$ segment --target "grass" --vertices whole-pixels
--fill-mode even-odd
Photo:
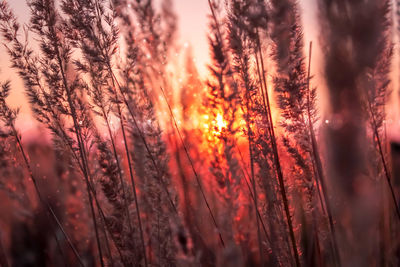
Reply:
[[[387,104],[391,89],[391,67],[395,59],[391,35],[390,4],[385,0],[368,2],[361,6],[356,1],[318,1],[321,26],[321,48],[325,60],[321,65],[328,92],[326,96],[320,93],[321,85],[315,83],[311,72],[312,44],[305,50],[301,9],[295,0],[252,1],[236,0],[223,1],[208,0],[210,11],[208,36],[210,51],[209,75],[202,81],[189,57],[184,70],[186,79],[181,84],[170,71],[179,69],[173,58],[177,48],[177,19],[171,0],[165,0],[159,5],[152,1],[88,0],[29,0],[30,22],[22,28],[6,0],[0,2],[0,30],[12,69],[24,80],[24,88],[11,88],[10,82],[2,83],[0,95],[0,174],[0,198],[5,204],[0,206],[4,215],[1,219],[0,264],[6,266],[190,266],[397,266],[399,262],[399,189],[388,147],[392,141],[385,135]],[[34,119],[48,140],[27,141],[16,123],[19,111],[8,106],[7,98],[12,90],[24,90]],[[323,114],[317,107],[322,97],[333,113]],[[33,147],[40,147],[52,153],[43,153]]]

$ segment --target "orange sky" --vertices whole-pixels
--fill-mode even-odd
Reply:
[[[204,79],[208,73],[207,66],[209,55],[209,50],[207,41],[208,21],[208,17],[209,9],[207,0],[175,0],[175,8],[179,21],[179,38],[178,43],[183,47],[179,51],[180,56],[184,56],[188,46],[192,47],[193,56],[200,73]],[[323,72],[321,58],[321,52],[318,46],[318,35],[319,29],[317,21],[317,9],[316,0],[300,0],[301,11],[305,36],[305,54],[308,54],[308,43],[312,40],[314,45],[313,50],[312,72],[314,76],[313,83],[318,85],[320,91],[320,95],[325,95],[323,81]],[[12,82],[13,90],[8,102],[13,106],[17,106],[21,107],[21,114],[18,122],[23,125],[24,131],[30,130],[34,125],[29,115],[29,108],[26,104],[25,98],[23,92],[23,86],[21,81],[17,76],[14,71],[9,68],[9,60],[4,48],[0,47],[0,81],[11,80]],[[8,0],[11,6],[19,18],[21,23],[27,22],[28,18],[28,9],[24,0]],[[320,105],[322,109],[327,106],[322,98]],[[397,89],[397,77],[393,84]],[[397,116],[392,114],[391,118],[397,118]]]
[[[209,52],[207,40],[207,35],[208,17],[209,9],[207,0],[175,0],[175,9],[179,19],[179,42],[182,46],[183,52],[185,47],[184,44],[190,45],[193,49],[193,55],[199,71],[203,77],[207,74],[207,65],[209,56]],[[0,76],[1,80],[11,79],[15,88],[21,88],[22,84],[18,82],[15,76],[15,72],[9,68],[8,56],[7,56],[3,47],[0,47],[0,55],[1,59],[0,66],[1,71]],[[29,12],[24,0],[9,0],[8,2],[19,18],[21,23],[27,22]],[[306,8],[303,8],[306,13],[304,17],[305,25],[314,25],[314,14],[315,9],[313,4],[314,0],[303,0],[302,5]],[[18,105],[21,98],[21,94],[17,93],[10,99],[10,103]],[[311,28],[306,26],[305,32],[309,33]],[[23,112],[27,111],[26,107],[23,107]]]
[[[208,72],[207,65],[209,62],[209,49],[207,40],[209,7],[207,0],[175,0],[175,8],[179,21],[179,37],[178,44],[180,44],[179,55],[183,57],[186,53],[186,50],[191,47],[196,65],[202,78],[206,78]],[[21,113],[19,117],[19,124],[23,129],[23,131],[31,131],[35,125],[30,115],[30,111],[25,99],[22,82],[15,73],[15,71],[9,68],[8,56],[3,47],[0,47],[0,58],[2,59],[0,63],[0,81],[11,80],[13,89],[8,101],[12,106],[21,107]],[[317,83],[322,72],[315,67],[320,65],[319,61],[320,53],[317,47],[318,28],[316,26],[316,9],[315,0],[304,0],[299,2],[301,2],[302,14],[305,36],[305,41],[307,45],[310,40],[314,41],[314,49],[312,70],[315,75],[315,82]],[[28,20],[29,12],[24,0],[9,0],[10,5],[19,18],[21,23],[26,23]],[[308,54],[308,44],[305,49]],[[185,73],[179,73],[177,78]]]

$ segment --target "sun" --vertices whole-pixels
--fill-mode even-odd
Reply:
[[[204,114],[202,117],[203,121],[202,126],[203,124],[203,133],[207,135],[210,142],[212,139],[214,143],[215,142],[215,138],[221,136],[224,131],[228,126],[228,124],[221,113],[216,113],[218,114],[213,114],[212,116],[208,114]]]
[[[215,125],[218,132],[221,133],[223,129],[227,127],[227,122],[226,122],[221,114],[217,114],[216,118],[215,119]]]

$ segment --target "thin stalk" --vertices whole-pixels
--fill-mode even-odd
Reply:
[[[111,233],[111,232],[107,224],[105,223],[106,219],[105,215],[97,198],[96,195],[95,189],[93,187],[90,183],[87,183],[88,188],[90,191],[94,196],[93,200],[94,200],[95,203],[103,223],[110,234],[110,236],[120,256],[122,262],[124,259],[115,239]],[[77,158],[79,165],[81,171],[84,172],[83,167],[81,163],[78,159],[78,157],[75,150],[71,150],[71,153],[75,155],[75,158]],[[108,243],[108,241],[107,236],[106,236],[106,240],[107,250],[110,250]],[[106,233],[103,229],[104,234],[106,235]],[[110,258],[111,260],[113,259],[111,258]],[[127,264],[124,265],[127,266]]]
[[[162,187],[166,194],[175,216],[178,217],[178,211],[174,203],[173,202],[169,192],[167,188],[167,186],[162,178],[162,175],[148,144],[142,130],[141,130],[139,126],[134,112],[130,105],[130,104],[126,97],[118,80],[112,70],[110,65],[110,71],[114,81],[117,86],[122,97],[125,105],[128,109],[128,111],[134,123],[134,127],[136,128],[148,154],[155,169],[157,173],[160,178],[159,180],[162,186]],[[149,258],[149,261],[151,261],[151,258]]]
[[[134,195],[135,203],[136,210],[139,227],[141,241],[143,254],[146,267],[148,266],[148,262],[145,245],[142,222],[140,215],[140,210],[137,197],[136,186],[135,181],[133,175],[132,163],[126,136],[126,132],[121,107],[119,103],[118,94],[116,90],[116,85],[118,85],[120,91],[125,103],[126,101],[118,81],[115,76],[112,69],[111,65],[111,61],[108,54],[105,52],[104,48],[96,38],[97,43],[103,54],[106,60],[107,69],[111,77],[113,93],[116,101],[118,115],[120,119],[121,131],[123,136],[124,146],[128,163],[129,170],[132,186],[132,190]],[[95,3],[96,13],[96,17],[99,27],[101,27],[101,17],[98,0],[96,0]],[[175,206],[170,198],[169,194],[165,186],[164,186],[171,203],[177,213]],[[150,152],[146,144],[146,148],[150,154]],[[136,126],[136,119],[134,119]],[[104,39],[103,35],[100,36]]]
[[[63,137],[63,141],[65,138],[65,142],[77,163],[79,168],[82,172],[83,174],[83,167],[81,162],[76,154],[75,148],[74,150],[72,146],[72,145],[68,140],[67,135],[61,126],[59,122],[55,116],[54,111],[50,108],[50,104],[45,96],[46,103],[48,107],[52,112],[53,117],[57,123],[58,127],[59,125],[59,130],[62,131]],[[104,226],[105,224],[105,216],[98,201],[96,197],[94,199],[97,207],[101,216]],[[122,259],[123,261],[122,254],[114,239],[111,234],[111,236],[114,244],[121,257],[121,261]],[[104,230],[103,231],[105,235],[107,250],[110,251],[110,248],[109,248],[107,236]],[[90,191],[95,195],[95,191],[91,185],[89,183]],[[45,93],[42,87],[40,85],[40,89],[44,95]],[[113,261],[111,253],[109,253],[112,264],[113,264]],[[108,228],[107,225],[106,228]]]
[[[60,123],[59,119],[54,111],[53,107],[49,101],[49,97],[42,85],[39,78],[36,76],[34,76],[40,90],[44,97],[45,103],[52,116],[55,123],[57,124],[58,128],[62,135],[62,139],[67,146],[74,158],[80,170],[84,173],[83,165],[76,153],[76,151],[73,147],[72,143],[69,140],[67,134]],[[101,209],[101,208],[96,198],[95,197],[95,201],[102,217],[103,222],[105,225],[105,216]],[[32,59],[26,55],[23,56],[25,63],[29,65],[34,65],[30,60]],[[123,261],[121,252],[118,246],[116,246],[116,241],[112,238],[115,246],[121,257]],[[14,41],[17,45],[22,46],[22,45],[15,37]],[[95,190],[90,185],[90,190],[95,194]],[[108,241],[106,241],[108,251],[110,251],[108,244]],[[110,260],[112,261],[112,256],[110,253]],[[23,69],[20,70],[23,71]]]
[[[148,266],[148,263],[146,251],[144,239],[143,228],[140,215],[140,210],[137,196],[135,180],[134,181],[133,173],[132,164],[129,150],[126,135],[125,127],[124,125],[122,111],[119,102],[117,91],[115,90],[115,86],[114,77],[112,73],[111,67],[108,63],[108,68],[112,78],[113,90],[114,95],[116,99],[118,115],[120,119],[121,131],[123,136],[124,146],[128,163],[130,177],[135,201],[135,205],[139,227],[140,235],[142,246],[142,250],[144,258],[145,264],[145,266]]]
[[[132,164],[128,147],[126,135],[125,130],[122,119],[121,117],[121,128],[123,136],[124,141],[124,145],[126,153],[129,169],[131,180],[135,201],[135,207],[137,211],[137,215],[140,232],[143,253],[145,262],[145,266],[148,266],[146,251],[144,240],[143,228],[140,216],[140,212],[137,195],[135,182],[133,177],[133,173]]]
[[[130,176],[132,185],[132,192],[133,190],[135,204],[141,239],[143,255],[146,267],[148,266],[145,244],[144,240],[143,229],[140,214],[140,210],[136,190],[135,182],[133,176],[132,163],[130,158],[130,154],[127,142],[126,134],[121,107],[118,99],[118,95],[115,89],[114,78],[111,67],[110,60],[107,53],[104,50],[106,49],[101,44],[97,38],[95,38],[96,45],[98,45],[106,60],[107,69],[111,75],[113,93],[116,101],[117,107],[118,116],[120,120],[121,129],[123,136],[124,146],[128,163]],[[132,233],[132,225],[131,221],[127,202],[125,186],[122,178],[122,174],[117,152],[114,140],[113,140],[111,131],[108,120],[107,118],[106,120],[113,148],[113,152],[116,159],[120,175],[120,179],[123,192],[125,200],[125,205],[126,211],[128,218],[128,223]],[[95,9],[98,28],[99,26],[101,28],[101,16],[98,1],[95,1]],[[102,33],[102,29],[100,29]],[[103,35],[100,36],[104,37]]]
[[[127,216],[129,229],[132,234],[133,232],[133,228],[131,219],[129,211],[128,197],[127,196],[126,189],[123,177],[122,172],[121,164],[118,155],[114,138],[112,132],[109,119],[106,113],[103,103],[101,103],[101,113],[106,124],[110,139],[112,147],[113,153],[116,163],[122,190],[124,200],[124,204],[126,213]],[[95,89],[97,90],[101,90],[100,88],[96,87]],[[121,122],[122,124],[122,117],[120,117]]]
[[[255,52],[256,66],[257,72],[259,79],[260,89],[260,93],[262,97],[263,105],[263,107],[267,122],[266,122],[265,126],[267,129],[268,135],[271,139],[271,127],[268,123],[269,120],[267,114],[267,109],[265,92],[264,91],[261,77],[260,62],[259,64],[258,54],[256,50]],[[288,239],[286,237],[287,243],[289,243]],[[274,161],[273,155],[271,160]],[[289,254],[291,254],[290,252]]]
[[[90,183],[88,184],[90,192],[92,192],[93,195],[94,193],[94,197],[93,199],[95,203],[101,218],[107,230],[110,234],[111,240],[112,240],[114,245],[118,252],[122,262],[124,262],[124,263],[124,266],[128,266],[128,264],[123,261],[125,260],[124,259],[122,255],[122,253],[117,244],[117,242],[111,232],[107,224],[105,223],[106,219],[104,212],[96,196],[95,191],[91,184]],[[106,241],[108,242],[108,240],[106,237]],[[113,261],[112,264],[113,265],[114,265]],[[109,247],[108,245],[107,247]],[[109,251],[109,248],[108,249]]]
[[[128,221],[128,225],[131,233],[133,233],[133,228],[129,211],[129,207],[127,195],[125,185],[123,179],[122,170],[115,143],[110,125],[110,123],[106,114],[105,113],[104,109],[102,109],[102,113],[105,121],[106,121],[107,128],[109,133],[110,139],[112,146],[114,158],[115,158],[119,175],[122,190],[123,194],[125,208],[127,216]]]
[[[311,264],[313,263],[312,258],[314,257],[317,263],[317,266],[323,266],[322,261],[320,245],[318,234],[318,230],[316,218],[317,217],[317,213],[315,209],[313,209],[312,212],[312,224],[311,229],[312,227],[312,234],[311,232],[312,237],[310,243],[309,241],[309,245],[310,249],[308,254],[304,256],[308,258],[307,259],[306,263]],[[304,214],[304,209],[303,212]]]
[[[256,66],[257,70],[257,74],[259,78],[260,92],[262,97],[263,103],[263,107],[264,111],[267,121],[266,125],[265,125],[269,134],[270,136],[271,134],[270,126],[268,123],[269,120],[267,114],[267,107],[265,93],[263,87],[261,70],[260,69],[260,65],[258,57],[258,53],[259,52],[255,51]]]
[[[89,200],[89,204],[92,216],[95,232],[96,239],[98,247],[100,262],[102,267],[104,267],[104,263],[102,250],[101,246],[99,233],[95,211],[93,204],[93,199],[92,192],[88,190],[87,188]],[[86,181],[87,184],[91,182],[87,181]],[[88,189],[89,185],[87,185],[87,187]]]
[[[94,198],[93,199],[97,207],[98,211],[105,226],[107,230],[110,234],[110,236],[120,256],[122,262],[124,259],[118,245],[117,246],[117,242],[111,233],[111,232],[107,224],[105,223],[106,219],[104,212],[102,209],[100,204],[96,196],[96,194],[95,190],[90,183],[86,183],[90,191],[94,196]],[[77,158],[79,165],[81,171],[84,172],[83,167],[81,163],[78,159],[78,157],[75,150],[71,150],[71,153],[75,154],[75,158]],[[107,246],[107,247],[109,251],[109,247],[107,242]],[[127,266],[127,264],[124,265]]]
[[[170,204],[173,210],[175,215],[178,216],[178,211],[174,203],[173,202],[169,192],[165,183],[162,178],[161,180],[162,174],[158,165],[155,160],[154,155],[153,155],[147,142],[143,132],[140,128],[137,121],[136,116],[132,108],[121,87],[121,86],[116,78],[114,73],[112,71],[112,75],[114,78],[115,83],[116,83],[119,90],[123,99],[125,105],[128,109],[128,111],[134,123],[134,126],[138,132],[141,140],[142,141],[154,167],[158,175],[159,179],[166,194],[168,198]]]
[[[256,214],[257,235],[259,248],[260,260],[261,266],[264,266],[265,262],[264,261],[264,257],[262,249],[262,240],[260,230],[260,225],[259,220],[257,215],[258,211],[258,199],[255,179],[254,170],[253,144],[252,131],[250,123],[250,99],[248,82],[244,76],[243,80],[245,81],[246,89],[245,87],[246,93],[245,92],[246,100],[246,120],[247,132],[249,151],[250,163],[251,177],[251,181],[253,189],[254,195],[253,200],[255,208]],[[244,69],[243,67],[244,63],[242,61],[242,69]]]
[[[256,213],[258,218],[261,223],[262,228],[268,242],[269,242],[271,250],[272,257],[275,264],[279,263],[275,249],[273,245],[270,237],[266,229],[266,227],[263,220],[261,215],[258,209],[257,208]],[[246,170],[244,158],[239,148],[236,143],[234,144],[239,153],[241,162],[243,166],[241,169],[243,173],[248,190],[249,190],[250,196],[254,202],[254,200],[255,196],[254,196],[248,180],[247,179],[248,176],[250,180],[250,176],[247,169]]]
[[[322,194],[323,194],[327,212],[328,216],[328,219],[331,231],[333,245],[334,249],[334,253],[336,257],[338,266],[341,266],[341,261],[338,247],[337,242],[335,228],[331,209],[331,205],[328,196],[322,164],[319,152],[315,134],[311,115],[310,98],[310,94],[311,64],[312,46],[312,42],[310,42],[309,57],[308,71],[307,82],[307,87],[308,95],[307,93],[308,100],[307,109],[310,135],[311,139],[313,157],[315,162],[318,175],[322,190]]]
[[[34,78],[40,91],[43,95],[47,109],[49,110],[54,122],[57,124],[58,129],[62,135],[62,139],[68,147],[72,153],[76,161],[79,165],[81,170],[82,168],[81,163],[78,158],[72,146],[72,143],[68,141],[68,136],[61,124],[59,118],[55,112],[53,107],[49,100],[49,95],[44,89],[40,79],[36,74]],[[24,53],[18,57],[18,53],[13,50],[7,46],[6,46],[8,50],[13,52],[12,60],[13,62],[18,58],[23,58],[27,66],[33,67],[36,73],[40,72],[39,71],[33,59],[28,55]],[[15,36],[12,41],[14,47],[18,47],[17,51],[22,50],[24,46]],[[25,72],[27,70],[18,66],[18,68],[21,72]]]
[[[252,141],[250,137],[248,137],[250,160],[251,175],[251,179],[254,195],[254,199],[253,197],[256,213],[258,212],[258,200],[255,180],[254,173],[254,162],[252,145]],[[260,224],[257,216],[256,215],[257,228],[257,232],[260,257],[261,266],[264,266],[264,258],[262,250],[262,241],[260,231]],[[249,125],[248,128],[250,128]]]
[[[367,97],[367,100],[370,113],[372,121],[374,134],[378,147],[378,149],[384,170],[385,175],[387,183],[391,193],[392,198],[399,221],[400,219],[400,210],[398,204],[393,187],[391,180],[391,176],[388,169],[381,142],[375,117],[373,112],[371,103],[369,97]]]
[[[184,209],[186,212],[183,217],[189,216],[187,215],[190,214],[190,195],[188,183],[188,180],[185,174],[183,164],[181,159],[179,147],[177,139],[173,134],[167,136],[173,136],[176,138],[170,138],[172,144],[173,142],[175,149],[175,156],[179,172],[179,176],[180,176],[183,189],[183,197]],[[188,220],[184,219],[188,222],[190,221]],[[173,128],[173,126],[170,127]]]
[[[114,262],[113,257],[111,251],[111,249],[109,245],[109,242],[107,234],[105,218],[101,216],[100,217],[102,230],[104,234],[104,236],[106,247],[107,252],[110,262],[111,267],[115,266],[114,265]],[[99,211],[99,208],[98,209]]]
[[[214,22],[215,20],[216,25],[220,25],[218,23],[217,16],[216,16],[214,8],[211,2],[211,0],[208,0],[208,2],[212,15]],[[219,40],[223,41],[222,37],[222,34],[220,30],[220,27],[216,27],[217,32]]]
[[[61,58],[58,39],[53,39],[52,44],[55,51],[56,56],[56,60],[59,66],[63,84],[67,97],[67,101],[71,111],[71,116],[73,120],[74,127],[79,149],[82,162],[82,168],[86,184],[87,194],[88,192],[89,203],[91,211],[97,244],[98,249],[99,253],[99,258],[101,266],[104,267],[104,263],[101,246],[96,217],[93,205],[92,197],[90,189],[90,183],[88,173],[89,173],[87,160],[85,148],[82,136],[80,127],[77,121],[77,113],[75,107],[73,103],[70,89],[67,80],[64,68],[65,67]],[[51,36],[57,36],[56,31],[54,28],[54,22],[50,22],[48,26]],[[51,16],[50,4],[48,4],[46,9],[47,15]],[[96,198],[95,192],[94,197]]]
[[[120,249],[117,244],[117,242],[111,232],[107,224],[105,223],[106,219],[104,212],[102,209],[98,200],[97,197],[94,197],[94,200],[97,207],[99,213],[106,228],[109,233],[115,247],[116,247],[117,251],[118,252],[122,262],[124,263],[124,266],[128,266],[128,264],[124,262],[124,257],[123,259],[122,253]],[[94,195],[95,193],[95,191],[93,187],[89,183],[89,189]],[[106,240],[107,242],[109,241],[107,240]]]
[[[187,157],[191,166],[191,168],[195,176],[197,184],[201,193],[203,199],[206,205],[213,222],[213,223],[216,228],[218,232],[219,238],[222,246],[225,247],[225,244],[223,239],[218,225],[212,211],[206,196],[203,188],[201,184],[200,179],[194,166],[194,164],[190,155],[187,147],[183,139],[182,135],[180,131],[171,107],[169,103],[165,93],[162,87],[160,87],[162,93],[168,107],[170,115],[173,121],[184,150]]]
[[[318,195],[319,201],[321,206],[322,212],[325,215],[327,215],[326,206],[325,208],[326,204],[324,202],[322,194],[320,187],[320,182],[319,180],[315,162],[314,158],[311,152],[312,161],[312,165],[313,171],[315,178]]]
[[[128,224],[131,231],[132,232],[133,230],[130,215],[129,210],[129,206],[127,200],[127,196],[126,189],[124,183],[122,174],[122,170],[120,162],[117,151],[116,146],[112,133],[110,125],[108,118],[105,117],[106,122],[112,146],[114,157],[116,161],[117,167],[119,174],[121,185],[122,190],[123,192],[124,202],[128,220]],[[103,110],[103,115],[106,116],[106,115]]]
[[[111,240],[112,238],[113,243],[116,248],[118,253],[119,253],[121,260],[122,261],[124,262],[124,257],[123,259],[122,253],[118,245],[117,246],[117,242],[111,233],[111,232],[108,226],[105,222],[106,221],[106,217],[97,198],[95,189],[93,187],[90,182],[88,184],[85,180],[88,189],[93,195],[94,196],[93,199],[96,205],[97,209],[99,213],[103,223],[105,226],[105,227],[110,234]],[[107,250],[110,250],[106,233],[103,228],[103,231],[106,238],[106,244]],[[79,164],[81,171],[84,172],[82,164]],[[76,153],[73,149],[72,153]],[[112,255],[110,259],[112,262]],[[126,266],[128,265],[124,263],[125,267]]]
[[[88,175],[88,166],[86,157],[86,153],[83,141],[79,124],[77,120],[77,114],[73,103],[71,94],[70,90],[65,73],[64,69],[64,65],[61,58],[58,43],[52,43],[56,51],[56,55],[58,64],[59,65],[63,83],[67,96],[67,100],[70,107],[72,117],[74,125],[76,137],[78,142],[79,149],[82,162],[83,169],[87,187],[87,191],[89,199],[89,203],[91,211],[95,232],[101,266],[104,267],[104,263],[101,246],[96,217],[93,205],[91,192],[89,188],[90,187],[90,183]],[[50,27],[52,34],[56,35],[54,28]]]
[[[261,78],[264,89],[266,104],[266,114],[269,120],[271,126],[270,131],[272,147],[278,180],[283,204],[287,222],[289,230],[289,234],[294,255],[296,266],[301,266],[300,261],[299,253],[297,247],[293,226],[292,219],[290,213],[289,204],[286,192],[282,169],[280,163],[279,155],[276,140],[271,111],[270,103],[268,94],[267,83],[265,77],[265,71],[264,67],[262,51],[259,36],[257,29],[257,44],[258,52],[260,55],[261,70],[262,72]]]
[[[61,125],[59,120],[54,111],[49,101],[48,100],[48,95],[40,83],[38,77],[35,77],[40,90],[44,97],[47,107],[50,111],[53,118],[62,134],[62,139],[69,149],[75,160],[78,165],[79,169],[84,173],[82,162],[80,161],[75,149],[73,149],[72,143],[68,141],[68,137],[66,133]],[[95,197],[95,201],[98,209],[101,215],[103,222],[104,225],[105,223],[105,216],[96,198]],[[121,261],[122,259],[123,261],[122,254],[119,248],[116,244],[116,241],[112,238],[114,244],[121,257]],[[106,232],[105,234],[107,249],[109,251],[111,251],[109,247]],[[26,63],[30,65],[30,62],[27,57],[24,57]],[[91,190],[94,195],[96,191],[92,188],[90,184],[90,190]],[[112,264],[113,264],[113,261],[111,253],[109,253]],[[106,228],[108,228],[107,225]]]
[[[40,201],[51,215],[54,220],[61,231],[71,249],[78,260],[81,266],[85,266],[81,258],[74,245],[73,245],[71,240],[64,229],[61,223],[50,204],[43,198],[38,186],[36,178],[33,174],[33,172],[27,155],[22,145],[21,139],[20,139],[17,131],[14,126],[15,125],[10,125],[18,145],[20,151],[24,161],[24,163],[28,171],[30,177],[34,185],[35,190],[38,197]]]
[[[241,162],[243,166],[241,169],[243,173],[247,187],[249,191],[250,197],[252,198],[253,202],[255,197],[252,190],[249,182],[247,179],[248,176],[250,179],[250,176],[246,168],[245,167],[245,162],[242,154],[239,148],[235,142],[235,146],[239,153]],[[269,235],[267,231],[264,223],[261,216],[257,208],[256,212],[257,216],[261,223],[261,225],[268,241],[271,245],[271,250],[272,248],[272,244]]]

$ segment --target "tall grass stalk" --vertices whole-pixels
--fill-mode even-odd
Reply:
[[[327,213],[331,233],[331,237],[333,248],[334,255],[337,261],[338,266],[341,266],[340,254],[339,253],[336,235],[335,227],[332,214],[331,205],[325,182],[325,176],[323,170],[321,159],[319,152],[316,138],[314,130],[313,120],[311,114],[311,105],[310,101],[311,97],[310,83],[311,77],[311,68],[312,46],[312,42],[310,42],[309,47],[309,60],[308,64],[307,85],[307,111],[310,135],[312,147],[312,152],[313,162],[317,171],[318,176],[316,177],[316,181],[320,183]],[[319,192],[319,186],[317,182],[318,190]]]
[[[126,131],[124,121],[124,117],[122,113],[122,109],[117,91],[109,53],[113,53],[115,50],[113,46],[116,38],[118,36],[113,24],[113,18],[104,17],[104,7],[100,5],[99,1],[95,0],[94,2],[85,3],[85,2],[76,1],[77,6],[83,7],[87,9],[88,14],[94,17],[93,25],[90,27],[87,25],[78,24],[80,19],[85,19],[79,17],[79,10],[74,11],[67,1],[64,4],[64,10],[68,12],[72,19],[79,25],[78,30],[82,32],[83,42],[82,48],[85,48],[85,42],[92,42],[94,47],[98,53],[96,56],[100,59],[98,64],[105,65],[101,67],[108,71],[108,76],[111,80],[110,89],[111,97],[117,111],[117,117],[119,118],[123,140],[125,152],[128,164],[130,178],[132,185],[132,190],[134,195],[134,199],[141,240],[141,246],[145,264],[146,267],[148,266],[147,253],[146,253],[143,229],[138,201],[137,191],[132,166],[131,156],[126,135]],[[114,156],[116,159],[120,173],[120,178],[128,221],[130,229],[133,229],[130,217],[129,210],[127,203],[127,197],[124,182],[123,183],[121,168],[119,163],[118,156],[106,113],[105,115],[103,111],[107,125],[111,140]],[[110,32],[106,31],[102,25],[105,21],[110,27]],[[92,58],[91,52],[93,51],[89,50],[87,55],[88,59]],[[88,51],[83,50],[84,53]]]
[[[257,229],[257,236],[259,249],[260,265],[264,267],[264,255],[258,215],[258,198],[255,175],[254,144],[253,121],[254,111],[253,113],[254,108],[252,104],[254,100],[253,98],[256,92],[256,89],[251,79],[250,72],[250,55],[249,51],[250,41],[246,31],[243,25],[245,22],[241,21],[241,16],[245,15],[248,7],[244,3],[240,3],[240,1],[231,1],[230,11],[228,15],[228,25],[230,42],[230,46],[234,56],[234,68],[240,78],[244,88],[244,115],[247,131],[247,138],[249,153],[249,157],[252,189],[254,193],[253,199]]]
[[[188,159],[192,170],[195,176],[197,184],[199,188],[201,194],[214,225],[218,232],[219,239],[221,243],[222,247],[226,247],[223,239],[221,233],[220,229],[217,223],[206,196],[202,185],[200,179],[196,170],[188,149],[183,139],[182,135],[180,131],[171,107],[169,103],[165,93],[162,87],[160,87],[160,89],[162,93],[168,107],[169,113],[174,123],[174,125],[176,129],[181,143],[184,149],[186,155]]]
[[[18,148],[22,156],[24,164],[27,170],[32,182],[34,186],[35,191],[38,197],[40,202],[51,216],[58,227],[61,231],[68,244],[79,262],[81,266],[84,266],[83,262],[79,254],[65,230],[55,212],[47,200],[43,196],[40,190],[36,177],[34,176],[28,156],[22,144],[20,134],[15,127],[15,122],[18,112],[17,110],[13,110],[6,105],[5,99],[8,95],[10,90],[10,85],[7,81],[7,83],[1,85],[0,98],[0,118],[6,125],[10,130],[10,136],[13,136],[18,146]]]
[[[281,165],[279,155],[272,116],[268,91],[267,82],[265,76],[265,71],[263,55],[259,35],[257,30],[257,52],[259,55],[259,61],[261,66],[260,71],[261,69],[261,77],[259,77],[261,84],[262,84],[261,89],[263,93],[264,105],[265,111],[270,125],[269,130],[269,134],[270,134],[273,153],[275,166],[276,170],[276,174],[279,182],[279,186],[283,204],[290,237],[295,262],[297,267],[301,266],[300,261],[299,253],[297,247],[296,241],[291,214],[290,215],[289,202],[287,196],[283,174]]]
[[[43,38],[48,38],[48,41],[54,50],[54,52],[61,76],[62,83],[67,97],[67,102],[69,106],[77,140],[82,164],[83,168],[83,172],[86,182],[89,204],[92,216],[95,233],[99,255],[99,260],[102,267],[105,267],[104,262],[99,233],[93,202],[93,196],[90,187],[89,172],[90,172],[88,164],[86,148],[84,143],[75,105],[73,102],[72,90],[68,82],[65,69],[65,62],[63,62],[60,50],[63,46],[57,36],[57,32],[55,24],[57,15],[54,9],[54,3],[49,0],[44,0],[44,2],[40,1],[29,2],[33,12],[36,12],[35,8],[39,10],[39,15],[42,11],[45,18],[39,17],[35,18],[39,20],[42,19],[47,27],[48,27],[49,35]],[[35,27],[42,27],[38,25]]]
[[[373,130],[373,134],[376,139],[379,154],[382,165],[384,169],[384,172],[387,184],[389,188],[397,216],[400,221],[400,211],[397,199],[394,190],[391,177],[387,163],[385,158],[381,140],[378,130],[378,128],[375,117],[369,97],[367,97],[367,103],[370,114],[371,117]]]

